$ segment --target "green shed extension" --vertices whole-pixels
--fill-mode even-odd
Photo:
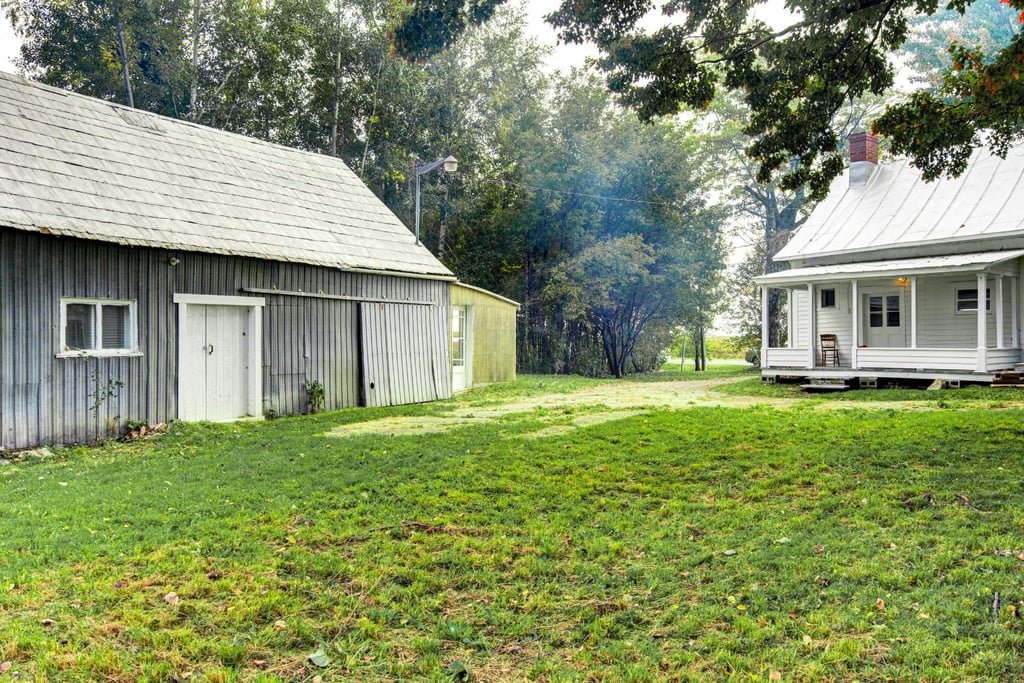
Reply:
[[[486,290],[459,282],[451,284],[450,294],[452,347],[451,352],[452,374],[452,388],[456,391],[474,386],[499,382],[514,381],[516,377],[516,317],[520,304]]]

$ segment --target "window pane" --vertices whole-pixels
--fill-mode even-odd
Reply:
[[[886,297],[886,326],[891,327],[900,327],[900,297],[897,295],[891,295]]]
[[[958,312],[969,311],[976,311],[978,306],[978,289],[958,289],[956,292],[957,299],[956,304],[956,309]]]
[[[121,304],[102,305],[102,349],[127,349],[131,347],[130,340],[130,323],[129,306]]]
[[[869,299],[869,323],[870,327],[883,327],[883,321],[882,296],[871,296]]]
[[[65,344],[68,349],[79,350],[86,350],[95,348],[94,343],[94,325],[95,306],[91,304],[69,303],[66,307],[66,317]]]
[[[821,292],[821,308],[835,307],[836,304],[835,299],[835,289],[823,289]]]

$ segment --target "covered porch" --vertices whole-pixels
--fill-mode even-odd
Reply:
[[[1024,298],[1019,266],[1024,250],[806,267],[758,277],[762,303],[762,374],[828,378],[840,378],[880,374],[888,376],[952,378],[987,382],[995,372],[1012,369],[1021,359],[1022,317],[1019,304]],[[781,322],[769,319],[769,297],[773,290],[781,290],[786,301]],[[769,344],[774,321],[786,330],[783,343]]]

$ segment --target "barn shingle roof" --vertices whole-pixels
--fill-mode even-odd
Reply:
[[[306,263],[347,270],[371,270],[449,278],[452,273],[415,240],[409,230],[340,159],[289,148],[59,90],[0,72],[0,226],[136,246],[176,249]]]

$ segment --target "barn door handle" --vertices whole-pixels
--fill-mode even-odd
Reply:
[[[209,344],[207,348],[208,348],[208,352],[207,350],[208,355],[212,355],[214,348],[215,347],[211,344]]]

